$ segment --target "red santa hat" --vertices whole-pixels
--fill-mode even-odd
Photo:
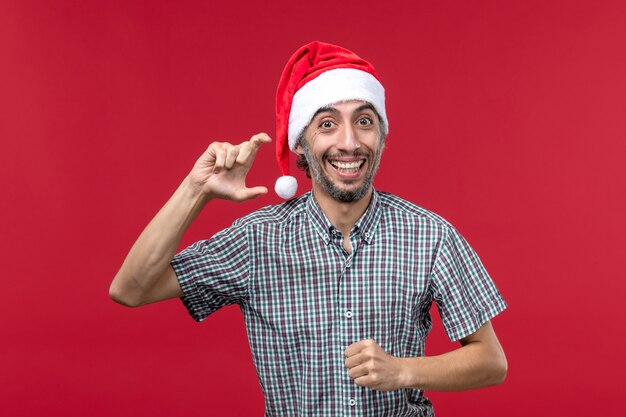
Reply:
[[[298,49],[291,57],[285,67],[278,84],[276,106],[276,159],[283,175],[276,181],[275,190],[280,197],[288,199],[295,195],[297,188],[297,180],[289,174],[289,152],[295,150],[296,141],[310,122],[314,115],[320,108],[348,100],[359,100],[367,102],[373,106],[380,116],[385,135],[389,129],[385,108],[385,92],[372,65],[347,49],[335,45],[314,41]]]

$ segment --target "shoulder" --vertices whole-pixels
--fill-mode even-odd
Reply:
[[[277,225],[282,223],[289,222],[302,215],[306,208],[306,204],[308,197],[308,193],[294,199],[278,204],[264,207],[238,219],[233,223],[233,227],[250,227],[268,225]]]
[[[406,220],[411,220],[422,223],[426,223],[432,226],[439,228],[446,232],[454,228],[446,219],[429,210],[415,204],[391,193],[377,191],[380,199],[380,205],[385,215],[400,217]]]

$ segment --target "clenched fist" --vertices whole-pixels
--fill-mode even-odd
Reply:
[[[371,388],[376,390],[387,391],[403,388],[404,370],[402,358],[397,358],[386,353],[374,340],[368,339],[350,345],[345,351],[346,360],[345,361],[349,376],[354,380],[357,385]]]

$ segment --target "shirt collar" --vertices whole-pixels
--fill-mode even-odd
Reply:
[[[374,188],[370,202],[366,210],[356,223],[352,230],[352,233],[359,231],[363,240],[369,244],[372,242],[375,230],[381,217],[381,200],[379,195]],[[334,227],[325,215],[313,196],[312,190],[308,194],[308,199],[306,205],[306,211],[310,219],[313,226],[327,244],[331,242],[331,231]]]
[[[370,244],[373,239],[375,230],[378,224],[382,214],[381,209],[382,209],[380,196],[374,188],[370,202],[365,212],[356,223],[353,230],[359,229],[362,236],[363,240]]]

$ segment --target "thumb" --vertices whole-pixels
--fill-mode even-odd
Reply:
[[[268,191],[267,187],[261,186],[255,186],[257,187],[247,188],[243,191],[245,192],[244,199],[250,199],[255,198],[268,193]]]

